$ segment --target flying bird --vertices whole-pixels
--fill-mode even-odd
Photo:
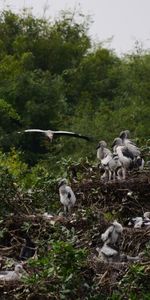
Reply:
[[[68,184],[67,180],[65,178],[60,181],[58,186],[59,188],[60,201],[64,206],[64,213],[67,214],[67,212],[70,213],[73,206],[75,205],[76,199],[75,195],[73,191],[69,185]]]
[[[54,136],[56,135],[57,136],[70,136],[79,138],[84,139],[88,141],[92,140],[91,139],[90,137],[82,135],[82,134],[66,131],[57,131],[49,130],[33,129],[27,129],[23,131],[23,132],[28,133],[33,132],[44,134],[50,141],[52,141]],[[18,133],[22,133],[22,132],[18,132]]]

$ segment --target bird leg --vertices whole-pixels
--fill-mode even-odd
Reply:
[[[125,181],[126,175],[126,169],[122,167],[122,176]]]
[[[122,176],[122,168],[117,171],[117,176],[118,180],[121,180],[122,179],[121,174]]]
[[[109,176],[108,177],[109,182],[110,181],[112,177],[112,173],[110,169],[108,172]]]

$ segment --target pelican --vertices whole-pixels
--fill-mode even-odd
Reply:
[[[101,165],[104,167],[105,171],[101,178],[103,179],[108,177],[109,180],[111,180],[113,174],[113,179],[115,179],[116,175],[116,170],[121,167],[121,163],[119,161],[118,155],[115,154],[115,156],[107,147],[107,143],[104,141],[100,141],[97,147],[97,157],[100,161],[101,159]]]
[[[25,272],[21,264],[17,264],[15,267],[14,271],[0,271],[0,282],[4,282],[2,283],[9,282],[14,282],[20,280],[21,277],[23,272]]]
[[[34,132],[43,134],[51,141],[52,141],[54,136],[56,135],[57,136],[63,136],[63,135],[75,137],[87,140],[88,141],[92,140],[91,139],[90,137],[82,135],[77,133],[66,131],[54,131],[50,130],[34,129],[25,129],[27,130],[22,131],[26,133],[30,133]],[[22,133],[23,132],[18,132],[18,133]]]
[[[123,228],[121,224],[115,220],[109,228],[101,235],[101,239],[102,239],[104,243],[108,245],[108,244],[113,245],[115,246],[118,241],[119,240],[121,235],[123,231]]]
[[[143,215],[143,217],[139,217],[131,218],[128,220],[128,224],[129,226],[133,226],[135,228],[140,228],[146,226],[150,226],[150,212],[145,212]]]
[[[141,170],[142,170],[144,166],[144,161],[142,157],[141,159],[141,152],[140,150],[133,141],[129,139],[130,133],[129,129],[124,131],[120,132],[119,138],[120,137],[122,141],[122,145],[127,147],[128,150],[133,154],[134,158],[134,166]]]
[[[75,195],[70,186],[68,186],[68,183],[66,179],[65,178],[63,179],[59,182],[59,189],[60,201],[64,206],[64,213],[66,214],[71,212],[71,208],[75,205],[76,199]]]
[[[126,171],[133,168],[134,166],[134,158],[135,158],[133,154],[129,149],[129,148],[123,145],[122,140],[121,138],[115,138],[112,146],[115,152],[116,154],[117,152],[121,165],[122,163],[122,175],[124,180],[126,177]]]

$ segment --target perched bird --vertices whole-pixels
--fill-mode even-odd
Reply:
[[[118,250],[114,249],[110,246],[105,243],[104,244],[100,250],[99,252],[98,250],[100,258],[105,262],[112,262],[119,261],[119,259],[120,255]]]
[[[139,228],[147,226],[150,226],[150,212],[145,212],[143,215],[143,217],[139,217],[131,218],[128,220],[128,224],[129,226],[133,226],[135,228]]]
[[[117,154],[112,154],[112,153],[107,147],[107,143],[104,141],[100,141],[97,147],[97,158],[101,161],[101,165],[104,169],[105,171],[101,178],[102,179],[109,178],[107,179],[111,180],[112,176],[114,180],[116,177],[116,170],[121,167],[121,163],[120,162]]]
[[[127,178],[126,177],[127,170],[129,170],[133,168],[134,166],[134,155],[130,149],[126,146],[123,145],[122,140],[121,138],[115,138],[112,146],[116,154],[118,155],[120,163],[121,163],[122,167],[121,166],[122,174],[123,179]]]
[[[149,222],[150,218],[150,212],[145,212],[143,215],[145,220],[148,220]]]
[[[34,132],[43,134],[47,137],[48,137],[49,140],[52,141],[54,136],[70,136],[79,138],[84,139],[88,141],[92,140],[91,139],[90,137],[82,135],[77,133],[65,131],[55,131],[49,130],[33,129],[29,129],[22,131],[26,133],[30,133]],[[17,133],[21,133],[23,132],[19,132]]]
[[[70,186],[67,185],[67,181],[66,179],[62,179],[59,183],[59,189],[60,201],[64,206],[64,213],[66,214],[71,212],[71,208],[75,205],[76,199],[75,195]]]
[[[144,160],[141,156],[141,152],[139,148],[136,145],[131,139],[129,139],[130,134],[129,130],[125,130],[125,131],[120,132],[119,138],[120,137],[122,141],[122,145],[127,147],[128,150],[133,154],[134,158],[134,167],[139,168],[137,169],[142,170],[144,166]]]
[[[24,272],[25,272],[21,264],[17,264],[15,267],[14,271],[0,271],[0,283],[10,282],[14,282],[19,281],[23,273]]]
[[[110,243],[110,245],[114,245],[114,247],[119,240],[123,231],[123,229],[122,225],[115,220],[112,224],[101,236],[101,238],[105,244],[109,245]]]

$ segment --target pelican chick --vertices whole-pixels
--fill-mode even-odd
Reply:
[[[136,145],[131,139],[129,139],[130,134],[129,130],[125,130],[125,131],[120,132],[119,138],[120,137],[122,141],[122,145],[127,147],[128,150],[133,154],[134,158],[134,167],[139,168],[137,169],[142,170],[144,167],[144,160],[141,156],[141,152],[139,148]]]
[[[70,186],[67,185],[67,181],[66,179],[62,179],[59,183],[59,189],[60,201],[64,206],[64,213],[66,214],[71,212],[71,208],[75,205],[76,199],[75,195]]]
[[[115,220],[109,228],[101,235],[101,239],[102,239],[104,243],[108,245],[108,244],[113,245],[115,246],[118,241],[119,240],[121,235],[123,231],[123,228],[121,224]]]
[[[111,151],[107,148],[107,143],[104,141],[100,141],[97,147],[97,157],[101,162],[101,164],[105,170],[104,174],[101,176],[101,180],[102,179],[108,178],[110,181],[113,175],[113,179],[115,179],[116,175],[116,170],[121,167],[121,165],[118,158],[118,155],[113,155]]]
[[[8,282],[12,282],[19,281],[21,277],[23,272],[25,272],[21,264],[17,264],[15,267],[14,271],[0,271],[0,282],[4,282],[2,283]]]
[[[134,165],[134,156],[132,152],[125,146],[123,144],[121,138],[115,138],[112,146],[116,154],[118,154],[119,160],[122,166],[121,168],[122,170],[122,174],[124,180],[126,178],[126,174],[127,170],[132,169]]]

